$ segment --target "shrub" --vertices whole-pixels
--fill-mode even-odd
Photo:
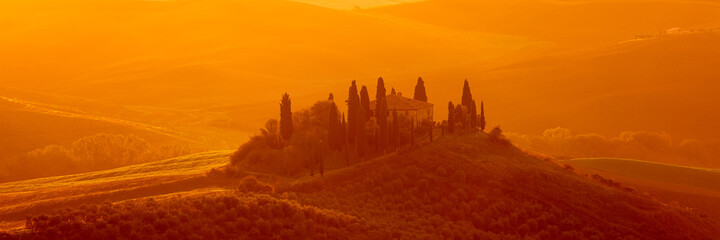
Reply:
[[[258,180],[255,176],[248,176],[241,179],[238,189],[241,192],[252,192],[270,194],[274,192],[275,190],[273,186],[262,182]]]

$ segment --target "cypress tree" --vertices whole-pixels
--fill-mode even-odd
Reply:
[[[343,143],[343,147],[344,157],[346,161],[346,165],[348,166],[350,165],[350,161],[348,152],[349,152],[347,137],[346,132],[346,120],[344,112],[342,115],[341,125],[340,123],[341,129],[341,139]]]
[[[486,121],[484,111],[484,104],[482,100],[481,102],[480,113],[480,117],[479,122],[480,128],[483,132],[485,129],[486,125]]]
[[[473,100],[471,92],[469,85],[469,83],[466,78],[466,80],[464,82],[463,90],[462,94],[461,105],[465,107],[469,110],[471,108],[471,104]]]
[[[340,126],[341,138],[344,148],[347,143],[347,138],[346,133],[347,129],[346,128],[346,124],[345,113],[342,113],[342,116]]]
[[[354,143],[356,136],[358,126],[361,124],[358,116],[360,111],[361,111],[360,107],[360,102],[357,89],[356,82],[353,80],[349,89],[349,96],[347,101],[348,109],[348,139],[350,143]]]
[[[367,117],[365,116],[364,111],[359,111],[359,119],[361,119],[363,124],[358,125],[356,140],[356,149],[358,156],[361,160],[365,158],[368,154],[368,139],[367,134],[366,121]]]
[[[288,93],[284,93],[282,97],[280,105],[280,129],[281,135],[284,140],[289,140],[292,135],[294,130],[293,125],[292,115],[291,108],[291,100]]]
[[[360,99],[362,107],[362,108],[365,112],[365,118],[366,120],[370,118],[372,115],[371,116],[370,103],[369,94],[366,86],[363,85],[360,92]]]
[[[376,101],[377,104],[375,113],[379,128],[378,135],[378,141],[377,143],[378,153],[383,154],[387,147],[388,137],[388,120],[387,122],[388,114],[387,105],[386,92],[383,78],[379,78],[377,86]]]
[[[414,98],[416,100],[427,102],[428,98],[427,97],[423,79],[420,76],[418,79],[415,87]]]
[[[396,95],[396,92],[394,88],[391,88],[391,93],[392,95]]]
[[[454,118],[455,114],[454,110],[455,110],[454,104],[450,101],[448,104],[448,118],[447,122],[448,124],[447,131],[448,133],[452,133],[454,132],[455,120]]]
[[[477,126],[477,114],[475,100],[473,100],[471,105],[469,117],[470,117],[469,123],[469,127],[470,125],[474,130]]]

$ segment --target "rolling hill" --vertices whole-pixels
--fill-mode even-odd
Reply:
[[[498,1],[430,0],[375,8],[362,11],[368,14],[413,21],[471,32],[494,33],[524,38],[547,43],[534,55],[517,55],[494,59],[493,64],[480,65],[472,63],[423,72],[430,99],[456,100],[462,85],[461,79],[469,79],[475,95],[485,101],[491,123],[502,123],[504,129],[525,134],[539,135],[546,129],[560,126],[581,133],[595,133],[613,137],[624,131],[666,132],[677,139],[693,138],[704,140],[716,139],[718,115],[706,109],[716,109],[719,101],[712,93],[718,90],[716,66],[720,63],[720,43],[719,32],[710,30],[719,27],[720,4],[710,1],[563,1],[530,0]],[[403,89],[412,89],[413,75],[393,75],[391,79],[409,79],[401,84]],[[448,79],[458,79],[453,87],[447,88]],[[445,108],[435,110],[438,116],[446,116]],[[649,35],[636,40],[636,35]],[[699,121],[708,125],[697,127]],[[675,28],[677,32],[665,32]]]
[[[459,61],[475,61],[506,52],[528,43],[513,38],[488,34],[469,34],[454,30],[421,25],[409,25],[403,22],[287,1],[217,0],[206,1],[187,0],[183,1],[77,1],[62,6],[40,7],[21,7],[19,3],[3,3],[3,20],[32,28],[5,28],[5,34],[12,34],[13,38],[3,38],[1,50],[6,56],[0,66],[6,77],[2,79],[6,85],[82,97],[126,105],[143,105],[199,108],[211,103],[215,106],[256,103],[277,99],[278,91],[300,89],[295,96],[324,96],[329,85],[333,90],[344,88],[347,81],[356,78],[372,78],[396,72],[412,72],[452,65]],[[26,71],[33,68],[44,69],[40,72]],[[55,21],[38,21],[41,16]],[[55,66],[60,58],[64,64]]]
[[[233,148],[237,142],[245,138],[250,134],[222,124],[224,118],[217,113],[172,110],[157,108],[119,106],[71,96],[51,94],[8,88],[0,88],[0,133],[3,137],[0,141],[0,182],[61,175],[106,169],[125,165],[158,160],[195,152]],[[90,159],[85,157],[95,155]]]
[[[717,184],[720,179],[720,171],[713,169],[691,167],[628,159],[600,158],[581,158],[568,160],[563,162],[572,166],[581,173],[591,175],[595,174],[631,185],[639,191],[665,202],[679,206],[687,206],[714,219],[720,219],[720,209],[716,208],[720,200],[720,185]]]
[[[487,62],[492,57],[506,54],[534,43],[512,37],[493,34],[471,33],[429,25],[415,24],[356,12],[336,10],[291,1],[221,0],[140,1],[136,0],[89,1],[35,1],[0,2],[0,51],[4,57],[0,59],[1,85],[11,92],[17,89],[59,96],[49,101],[32,101],[51,105],[63,96],[110,105],[125,115],[117,116],[111,111],[95,114],[169,129],[200,142],[211,142],[207,149],[225,149],[252,134],[269,118],[277,115],[277,102],[281,93],[290,92],[296,106],[308,105],[332,92],[336,93],[347,92],[347,84],[353,79],[373,81],[379,76],[397,73],[410,73],[414,76],[423,71],[454,65],[459,62]],[[75,140],[70,135],[64,142]]]
[[[592,169],[599,171],[611,173],[629,178],[667,184],[675,184],[679,188],[695,187],[701,189],[720,193],[720,171],[716,169],[708,169],[664,164],[645,161],[626,159],[585,158],[574,159],[566,161],[574,166]]]
[[[594,133],[606,136],[616,136],[625,131],[664,132],[679,140],[686,139],[715,140],[720,116],[717,112],[708,110],[718,108],[720,102],[715,94],[720,88],[716,80],[720,74],[714,67],[720,63],[720,32],[705,32],[668,36],[646,40],[632,41],[607,47],[595,48],[591,50],[550,54],[546,56],[483,69],[470,66],[464,66],[423,74],[430,98],[445,96],[458,96],[462,85],[461,81],[457,81],[456,88],[442,88],[445,79],[457,79],[468,78],[476,96],[485,101],[489,124],[501,123],[504,129],[531,135],[540,135],[545,130],[560,126],[581,134]],[[447,114],[445,108],[436,108],[436,114],[441,117]]]
[[[719,231],[715,222],[685,208],[666,205],[636,193],[598,183],[562,168],[554,163],[532,157],[511,145],[490,141],[485,133],[443,136],[432,144],[404,154],[387,156],[329,172],[323,177],[303,177],[277,185],[275,193],[246,192],[226,190],[214,190],[208,193],[199,192],[185,196],[109,204],[64,210],[52,215],[33,217],[30,223],[36,234],[57,234],[61,236],[107,234],[114,236],[170,236],[178,232],[186,236],[197,234],[207,239],[217,239],[229,236],[261,239],[283,236],[289,237],[315,233],[327,238],[378,239],[430,239],[443,238],[521,239],[526,237],[545,239],[569,238],[614,239],[712,239]],[[220,163],[218,157],[225,159],[226,153],[212,153],[167,161],[190,162],[194,159],[214,163],[200,164],[202,168]],[[133,167],[89,176],[112,176],[138,167]],[[193,218],[218,224],[192,226]],[[59,227],[60,219],[67,219],[71,225]],[[297,227],[288,226],[288,219],[293,219]],[[84,181],[76,176],[63,179]],[[312,209],[299,214],[297,209]],[[160,162],[142,167],[164,165]],[[135,218],[133,214],[142,214],[143,218]],[[77,216],[86,221],[76,223]],[[175,220],[188,219],[188,224]],[[145,197],[154,195],[151,190]],[[121,227],[125,231],[113,231]]]
[[[40,214],[50,209],[56,209],[96,203],[121,201],[129,199],[189,191],[201,188],[208,188],[217,183],[204,178],[204,173],[214,167],[218,167],[226,164],[229,151],[217,151],[196,154],[170,159],[101,171],[70,175],[35,179],[0,184],[0,219],[3,219],[1,225],[5,227],[16,227],[21,225],[26,215]]]
[[[720,20],[716,17],[720,12],[720,6],[717,2],[709,1],[662,0],[648,1],[597,0],[579,1],[545,0],[516,0],[504,1],[482,0],[428,0],[380,7],[366,10],[371,13],[393,16],[446,27],[478,32],[518,36],[555,43],[557,48],[595,47],[612,45],[633,38],[637,35],[654,34],[676,27],[690,29],[714,28],[720,26]]]

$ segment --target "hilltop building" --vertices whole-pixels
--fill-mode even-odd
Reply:
[[[433,109],[434,105],[430,103],[413,99],[411,98],[403,97],[401,93],[386,95],[388,109],[389,113],[392,114],[392,111],[396,110],[400,116],[405,116],[410,119],[414,119],[418,123],[422,122],[426,120],[432,122],[433,122]],[[376,101],[376,100],[370,102],[370,109],[373,115],[375,115]]]

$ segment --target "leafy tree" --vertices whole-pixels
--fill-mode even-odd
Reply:
[[[351,85],[349,89],[349,96],[347,101],[348,109],[348,138],[350,143],[354,143],[356,136],[358,127],[362,123],[359,117],[359,113],[361,110],[360,100],[358,94],[357,86],[356,85],[356,81],[352,81]]]
[[[392,150],[396,150],[399,144],[399,123],[397,111],[398,110],[394,109],[392,115],[393,118],[392,123],[390,137],[390,145]]]
[[[460,125],[463,128],[467,127],[468,120],[465,107],[461,105],[456,105],[455,108],[454,112],[455,116],[455,123]]]
[[[378,133],[378,139],[377,143],[378,152],[382,154],[387,147],[388,137],[388,120],[387,122],[388,114],[386,94],[387,96],[383,78],[379,78],[377,83],[376,104],[377,104],[375,113],[378,126],[379,126]]]
[[[283,147],[280,141],[280,137],[282,129],[278,129],[282,126],[279,126],[278,121],[275,119],[270,119],[265,123],[265,128],[261,128],[260,131],[261,131],[261,135],[260,136],[266,140],[266,144],[271,148],[279,149]]]
[[[454,133],[455,119],[454,115],[455,116],[454,112],[455,108],[453,103],[450,101],[448,104],[448,116],[447,125],[448,125],[447,132],[449,133]]]
[[[414,98],[416,100],[427,102],[428,98],[427,99],[426,91],[423,79],[420,76],[417,81],[417,83],[415,87]]]
[[[363,85],[360,92],[360,99],[362,107],[365,113],[365,118],[367,119],[371,117],[370,102],[369,98],[369,94],[366,86]]]
[[[411,121],[411,132],[410,130],[411,148],[414,149],[415,147],[415,121]]]
[[[334,102],[331,102],[331,107],[329,112],[328,110],[328,131],[327,133],[328,137],[327,141],[331,149],[336,150],[341,150],[343,146],[342,133],[341,124],[337,108]]]
[[[321,155],[321,147],[319,143],[314,154],[315,162],[317,163],[320,175],[323,176],[324,176],[324,160]]]
[[[294,130],[292,117],[291,104],[291,100],[288,93],[282,95],[280,107],[280,129],[281,135],[284,140],[289,140],[292,135]]]
[[[469,85],[469,83],[466,78],[466,80],[464,82],[462,97],[461,101],[461,105],[469,109],[471,108],[471,105],[473,100],[471,92]]]
[[[486,126],[486,121],[484,111],[484,105],[483,101],[481,101],[480,114],[479,121],[480,129],[484,131]]]

